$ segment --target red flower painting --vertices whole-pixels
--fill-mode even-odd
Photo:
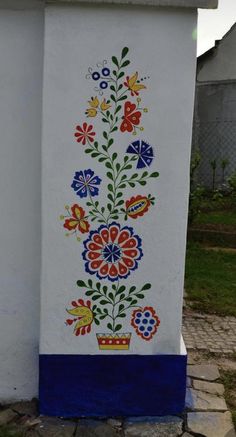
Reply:
[[[93,126],[91,125],[89,125],[85,122],[84,122],[82,127],[78,125],[79,126],[76,126],[77,133],[76,131],[74,135],[77,139],[77,142],[82,142],[83,146],[84,145],[88,142],[93,142],[94,140],[95,132],[93,132]]]
[[[123,120],[120,127],[121,132],[125,132],[125,131],[129,132],[133,132],[135,126],[140,125],[141,111],[137,110],[137,105],[129,101],[127,101],[124,106],[124,113]]]
[[[132,228],[126,226],[122,228],[118,223],[113,222],[110,226],[101,225],[98,230],[90,232],[89,237],[84,243],[85,250],[83,253],[83,257],[85,261],[85,271],[91,274],[96,274],[98,278],[102,279],[106,278],[111,281],[127,278],[131,271],[137,269],[139,261],[143,255],[141,247],[142,242],[139,236],[135,235]]]

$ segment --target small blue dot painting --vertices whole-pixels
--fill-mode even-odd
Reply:
[[[113,82],[113,78],[111,74],[111,70],[110,68],[106,66],[107,62],[105,59],[102,63],[98,63],[96,64],[96,68],[93,72],[93,68],[91,67],[88,68],[88,73],[86,76],[87,79],[91,79],[97,83],[96,85],[97,85],[94,89],[95,91],[99,93],[99,95],[103,95],[103,91],[107,89],[109,84]],[[89,116],[94,116],[95,112],[90,111],[86,114]],[[112,105],[108,105],[108,109]]]
[[[108,83],[106,81],[102,81],[101,83],[100,81],[100,88],[102,89],[106,89],[108,87]]]
[[[93,73],[92,74],[92,79],[96,81],[100,79],[100,75],[99,72],[95,72]]]
[[[110,75],[110,69],[106,67],[102,69],[102,75],[106,77]]]
[[[146,307],[141,310],[140,309],[134,310],[132,316],[131,325],[135,328],[137,335],[139,335],[142,339],[147,340],[151,340],[153,336],[156,332],[160,323],[160,321],[156,314],[154,309],[151,307]]]

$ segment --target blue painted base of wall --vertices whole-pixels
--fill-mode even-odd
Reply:
[[[40,413],[46,415],[69,417],[82,416],[94,417],[105,416],[152,416],[176,414],[183,412],[185,401],[187,355],[106,355],[102,356],[94,355],[40,355],[40,385],[39,389],[40,405]]]

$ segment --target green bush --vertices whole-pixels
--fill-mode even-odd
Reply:
[[[228,183],[230,187],[232,192],[235,194],[236,194],[236,172],[234,172],[228,179]]]
[[[201,156],[199,151],[200,150],[196,149],[193,154],[191,158],[190,169],[190,186],[189,203],[188,224],[191,225],[199,213],[200,211],[200,207],[204,190],[201,186],[197,185],[195,189],[195,173],[200,164],[201,160]]]
[[[195,219],[196,219],[200,212],[200,209],[205,191],[204,187],[200,186],[197,186],[191,193],[190,191],[189,200],[189,207],[188,220],[188,224],[191,225]]]

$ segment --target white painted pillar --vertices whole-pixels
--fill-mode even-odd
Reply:
[[[43,100],[43,125],[42,148],[43,180],[41,319],[40,373],[41,413],[69,416],[82,415],[151,415],[179,413],[184,408],[186,355],[181,343],[181,323],[189,181],[189,168],[195,77],[196,43],[192,36],[196,27],[196,8],[178,9],[122,5],[88,4],[49,4],[46,8]]]

